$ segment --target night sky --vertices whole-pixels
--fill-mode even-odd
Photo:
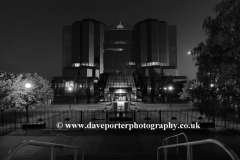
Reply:
[[[92,18],[100,21],[107,25],[117,22],[121,20],[132,25],[147,18],[155,18],[161,21],[166,21],[171,25],[177,25],[178,39],[178,55],[179,71],[180,75],[186,75],[189,79],[196,78],[196,68],[191,56],[186,53],[195,47],[201,41],[205,40],[205,34],[202,28],[204,18],[208,15],[215,16],[213,9],[222,0],[46,0],[0,0],[0,71],[20,73],[37,73],[41,76],[49,80],[54,76],[62,76],[62,27],[66,25],[70,25],[75,21],[79,21],[88,18]]]

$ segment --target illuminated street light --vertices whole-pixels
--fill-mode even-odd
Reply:
[[[172,92],[171,92],[174,88],[171,86],[169,86],[168,89],[170,92],[170,109],[172,109]]]
[[[29,105],[27,102],[25,106],[26,114],[26,128],[27,126],[25,134],[27,133],[27,131],[28,125],[27,127],[29,117],[28,116],[28,109]],[[27,91],[29,89],[32,88],[32,84],[30,83],[26,83],[24,86]],[[27,98],[28,100],[28,93],[27,93],[26,97],[27,96],[26,100]]]
[[[191,53],[189,50],[188,52],[189,56]]]
[[[169,86],[168,90],[169,89],[171,92],[174,88],[171,86]]]
[[[210,84],[210,87],[214,87],[214,84]]]
[[[70,95],[69,102],[69,109],[71,109],[71,97]],[[72,92],[73,90],[73,88],[72,87],[68,87],[68,91]]]
[[[26,83],[25,86],[25,88],[29,89],[30,88],[33,86],[29,83]]]
[[[169,87],[164,87],[165,92],[166,91],[169,90],[170,94],[170,107],[172,110],[172,101],[171,103],[172,97],[172,90],[174,90],[173,86],[167,86]]]

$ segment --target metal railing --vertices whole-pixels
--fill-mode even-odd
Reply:
[[[50,149],[50,160],[54,160],[55,158],[54,150],[55,146],[57,148],[63,148],[74,149],[74,160],[77,160],[77,151],[80,150],[81,152],[82,159],[80,160],[84,160],[84,151],[82,147],[80,147],[68,145],[59,144],[53,143],[44,142],[32,140],[26,140],[22,142],[16,146],[8,152],[6,157],[2,159],[5,160],[10,160],[11,158],[18,150],[27,145],[40,146],[45,147],[49,147]]]
[[[55,142],[57,144],[69,145],[73,146],[80,147],[80,145],[79,140],[69,136],[67,136],[63,134],[60,134],[60,133],[56,135]],[[68,150],[67,148],[63,148],[63,152],[66,156]],[[63,141],[61,140],[63,137]],[[55,150],[54,153],[55,155]]]
[[[171,138],[176,137],[176,144],[178,144],[179,140],[179,138],[178,137],[182,135],[185,137],[186,142],[188,142],[188,139],[185,133],[180,133],[166,138],[163,140],[163,146],[165,146],[165,144],[168,145],[168,140]],[[165,149],[164,152],[165,152],[164,155],[167,156],[167,149]],[[177,151],[177,155],[178,154],[178,150],[179,152],[178,147],[176,147]]]
[[[196,145],[209,144],[209,143],[218,145],[219,146],[233,159],[231,160],[240,160],[236,154],[235,154],[233,150],[226,145],[219,141],[214,139],[208,139],[204,140],[197,141],[182,143],[169,145],[158,147],[157,152],[157,160],[159,160],[159,149],[162,149],[162,147],[165,151],[168,148],[170,148],[182,146],[187,146],[187,160],[192,160],[192,146]],[[166,158],[168,157],[166,156],[163,157]],[[164,159],[166,160],[168,159]]]
[[[56,125],[57,122],[63,122],[67,123],[70,121],[72,123],[77,123],[86,124],[92,121],[98,117],[97,122],[102,124],[105,123],[113,123],[108,121],[109,117],[114,116],[114,110],[96,110],[93,112],[89,110],[71,110],[65,109],[67,110],[29,110],[29,123],[42,123],[42,122],[46,123],[46,128],[54,130],[58,129]],[[164,124],[170,122],[170,121],[176,124],[192,124],[193,121],[206,122],[211,122],[205,117],[202,121],[198,120],[200,114],[198,110],[144,110],[131,108],[134,110],[133,111],[127,110],[126,115],[132,116],[134,111],[135,110],[135,122],[139,124],[148,123],[160,124]],[[22,111],[9,111],[0,115],[0,134],[4,133],[11,130],[21,129],[24,124],[26,124],[26,113]],[[239,116],[232,116],[226,120],[220,116],[216,116],[215,122],[215,126],[219,127],[226,127],[232,129],[240,130],[240,121]],[[176,119],[173,121],[174,116]],[[70,119],[68,121],[65,119]],[[226,121],[226,126],[224,125]]]
[[[79,145],[79,140],[69,136],[67,136],[63,134],[60,134],[60,133],[56,135],[55,143],[60,144],[58,141],[60,137],[63,137],[64,139],[64,143],[62,144],[67,145],[67,139],[69,139],[73,142],[70,144],[77,147],[81,147]]]

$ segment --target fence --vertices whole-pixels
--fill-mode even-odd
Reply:
[[[123,112],[122,115],[126,119],[122,120],[113,119],[119,117],[119,113],[113,110],[88,110],[84,111],[78,110],[42,110],[35,110],[29,111],[28,117],[29,117],[28,123],[45,123],[47,129],[51,129],[53,130],[57,129],[56,124],[58,122],[68,123],[83,124],[88,124],[89,122],[99,124],[129,123],[128,124],[135,122],[138,124],[148,123],[151,124],[164,124],[169,122],[177,124],[190,124],[194,121],[205,122],[210,122],[212,121],[203,116],[201,117],[199,112],[196,110],[190,109],[192,110],[127,110],[127,112]],[[10,130],[21,129],[22,125],[26,124],[26,112],[22,111],[12,111],[8,112],[5,112],[4,115],[1,115],[0,134],[1,134]],[[226,119],[219,117],[215,117],[215,123],[216,127],[223,127],[235,129],[240,131],[240,121],[238,117],[234,117]]]

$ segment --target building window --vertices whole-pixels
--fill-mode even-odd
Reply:
[[[68,81],[66,82],[65,83],[65,87],[67,87],[65,88],[74,87],[74,82],[72,81]]]
[[[92,77],[92,69],[87,69],[87,77]]]
[[[127,42],[125,41],[114,41],[114,44],[127,44]]]
[[[99,78],[99,70],[97,68],[95,71],[95,76]]]
[[[80,82],[79,87],[80,88],[84,87],[83,86]]]
[[[128,62],[127,65],[135,65],[135,62]]]
[[[158,65],[162,66],[166,66],[166,63],[154,62],[149,62],[147,63],[142,63],[141,65],[142,67],[151,66],[160,66]]]
[[[142,63],[142,67],[144,67],[148,65],[146,63]]]
[[[89,66],[94,66],[94,63],[89,63]]]
[[[149,76],[149,70],[147,69],[145,69],[145,76]]]
[[[105,50],[118,51],[123,51],[123,48],[105,48]]]
[[[109,41],[105,42],[105,44],[131,44],[131,42],[129,41]]]
[[[80,63],[73,63],[72,66],[75,67],[80,67]]]
[[[114,48],[114,51],[123,51],[123,48]]]

